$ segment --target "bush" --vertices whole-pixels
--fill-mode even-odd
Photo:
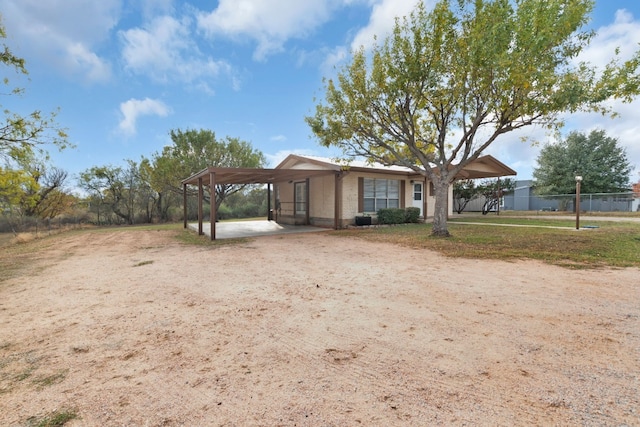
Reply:
[[[405,222],[405,210],[400,208],[384,208],[377,211],[378,224],[401,224]]]
[[[228,219],[233,217],[233,213],[232,209],[225,204],[223,204],[225,203],[221,204],[217,211],[217,215],[219,220],[223,220]]]
[[[419,223],[420,209],[416,207],[408,207],[406,208],[405,209],[405,216],[404,221],[408,223]]]

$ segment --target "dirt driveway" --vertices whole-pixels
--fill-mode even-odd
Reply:
[[[23,426],[28,420],[66,407],[79,415],[66,426],[222,426],[557,425],[640,425],[640,270],[574,271],[532,262],[497,262],[444,258],[432,252],[333,236],[323,233],[262,237],[240,245],[211,248],[180,245],[165,231],[115,231],[63,236],[28,273],[0,283],[0,425]]]

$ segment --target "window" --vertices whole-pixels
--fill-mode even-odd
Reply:
[[[421,201],[422,199],[422,184],[420,183],[414,183],[414,198],[413,196],[414,201]]]
[[[380,209],[385,208],[398,208],[400,205],[400,181],[396,180],[378,179],[364,178],[363,183],[363,212],[376,212]]]

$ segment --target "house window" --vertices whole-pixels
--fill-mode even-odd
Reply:
[[[364,178],[363,187],[363,212],[376,212],[380,209],[385,208],[398,208],[400,205],[400,181],[396,180],[378,179]]]

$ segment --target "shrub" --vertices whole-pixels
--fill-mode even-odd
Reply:
[[[218,219],[222,220],[232,218],[233,216],[233,210],[225,204],[223,204],[225,203],[221,204],[217,211]]]
[[[406,208],[405,209],[405,216],[404,221],[408,223],[419,223],[420,209],[416,207],[408,207]]]
[[[405,222],[405,210],[400,208],[384,208],[377,211],[378,224],[401,224]]]

